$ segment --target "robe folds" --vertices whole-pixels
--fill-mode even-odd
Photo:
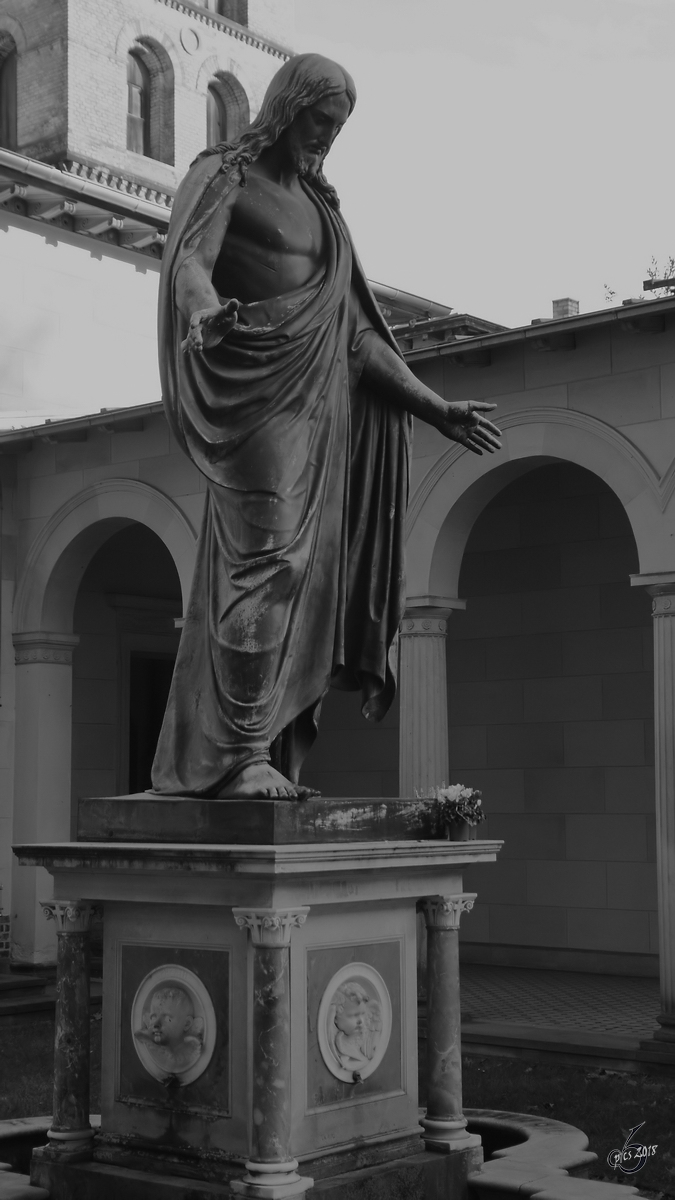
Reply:
[[[188,325],[175,304],[176,273],[207,230],[218,205],[234,206],[242,179],[238,165],[224,172],[218,153],[197,161],[178,191],[166,246],[160,287],[159,340],[163,397],[170,425],[180,444],[206,478],[207,494],[192,590],[152,775],[154,793],[215,796],[247,765],[270,760],[294,782],[316,734],[321,700],[329,686],[362,691],[364,716],[380,720],[395,695],[397,638],[405,598],[403,544],[410,450],[410,417],[368,391],[361,377],[374,333],[396,348],[360,266],[341,215],[314,189],[306,190],[321,213],[327,250],[325,265],[305,286],[291,293],[240,307],[237,326],[217,347],[187,356],[180,350]]]

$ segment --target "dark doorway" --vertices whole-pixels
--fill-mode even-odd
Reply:
[[[151,768],[167,702],[175,660],[175,656],[167,653],[131,651],[129,663],[129,791],[133,793],[148,789],[151,785]]]

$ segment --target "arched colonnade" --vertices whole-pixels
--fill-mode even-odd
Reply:
[[[565,410],[510,413],[502,422],[505,451],[496,459],[472,455],[455,446],[449,447],[424,476],[411,499],[408,527],[408,606],[401,633],[401,699],[400,788],[402,796],[449,776],[445,629],[453,609],[464,607],[457,590],[464,547],[477,517],[498,491],[523,474],[546,463],[571,462],[597,474],[614,491],[628,516],[638,549],[640,573],[632,582],[648,587],[654,597],[655,645],[657,843],[663,1020],[675,1024],[675,957],[671,951],[675,932],[675,815],[671,800],[675,787],[675,631],[675,529],[670,501],[675,484],[671,471],[660,479],[648,461],[619,433],[596,419]],[[16,670],[15,841],[69,840],[70,834],[70,709],[72,689],[73,609],[80,581],[95,551],[115,532],[133,521],[146,525],[163,541],[175,563],[186,605],[194,564],[197,534],[178,506],[159,490],[131,479],[100,481],[65,504],[41,530],[29,552],[17,591],[14,615]],[[37,904],[49,883],[36,869],[23,868],[16,874],[14,912],[22,912],[14,939],[34,961],[46,960],[51,952]]]

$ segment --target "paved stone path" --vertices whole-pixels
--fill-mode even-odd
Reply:
[[[493,1022],[552,1029],[582,1030],[640,1038],[649,1037],[657,1026],[656,1017],[659,1010],[659,980],[654,978],[625,977],[463,964],[461,970],[462,1016],[464,1022]]]

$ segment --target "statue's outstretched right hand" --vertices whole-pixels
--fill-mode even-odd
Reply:
[[[190,320],[188,334],[181,347],[184,353],[199,352],[217,345],[237,324],[237,314],[241,303],[236,299],[231,299],[221,306],[216,306],[199,310],[193,313]]]

